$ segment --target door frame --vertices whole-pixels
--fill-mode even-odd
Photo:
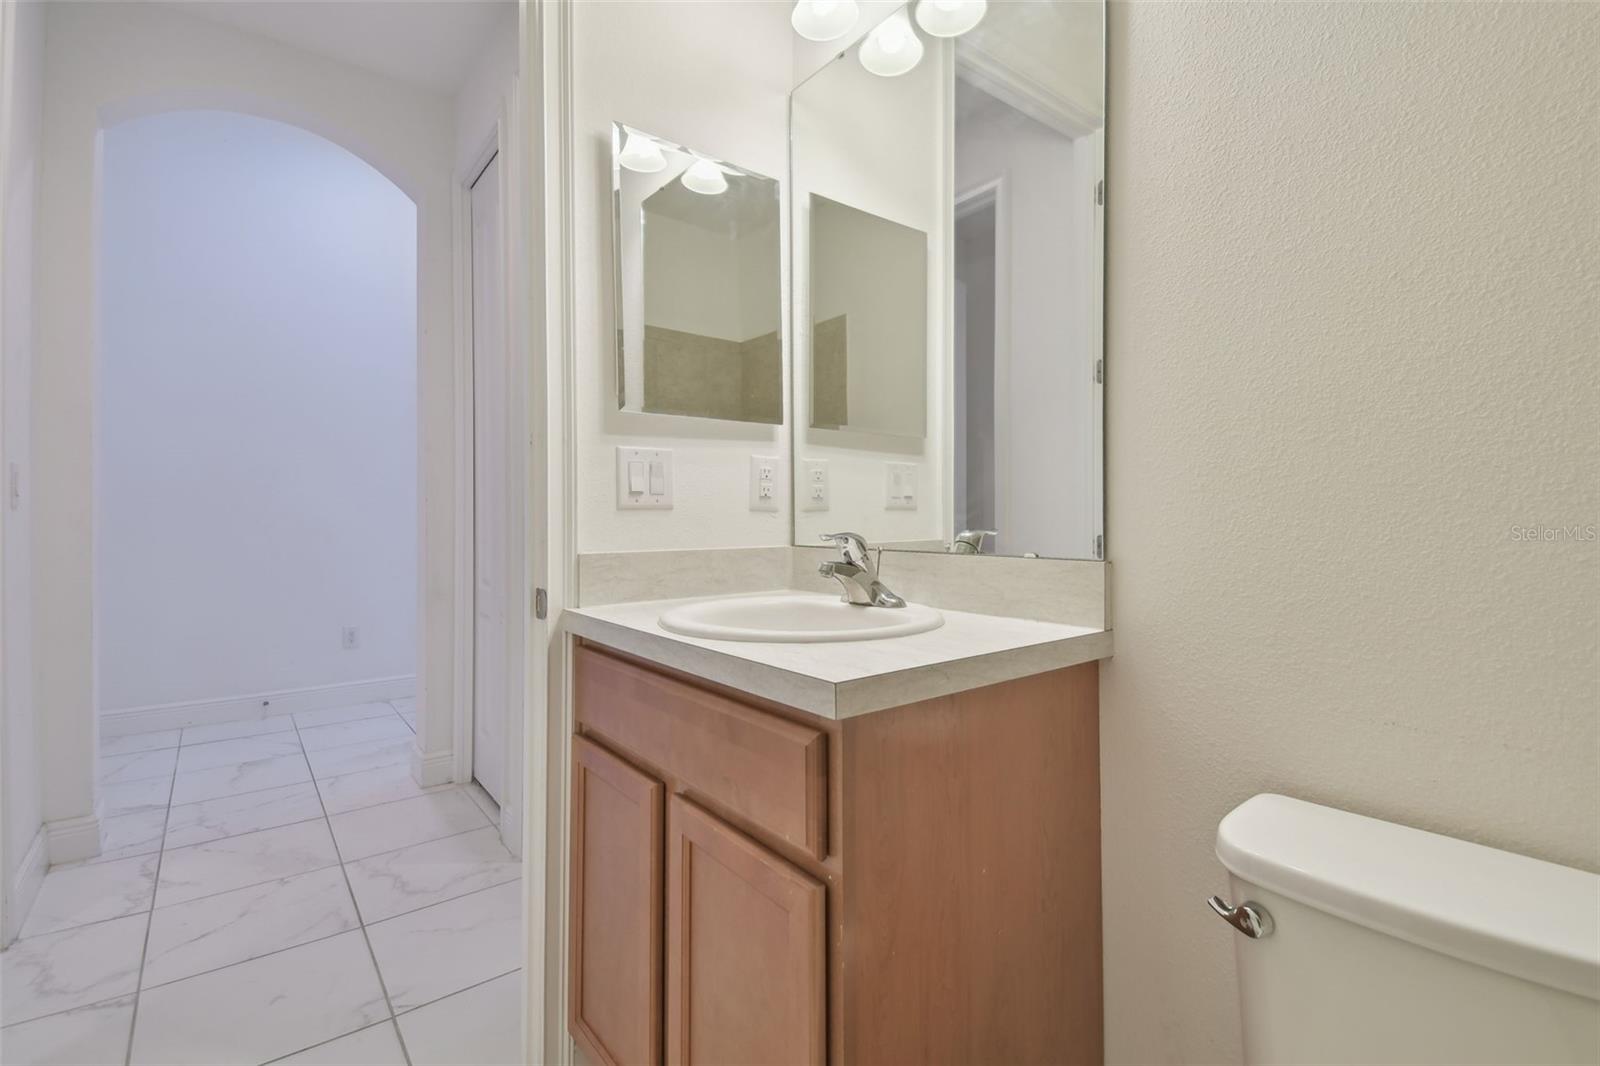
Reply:
[[[1005,417],[1011,389],[1011,287],[1010,198],[1006,173],[959,191],[953,202],[953,216],[957,218],[992,204],[995,213],[994,240],[994,324],[993,353],[994,377],[992,418],[994,430],[994,526],[1002,532],[995,538],[994,551],[999,552],[1000,538],[1006,536],[1010,517],[1013,486],[1010,474],[1013,444],[1009,418]],[[952,225],[952,261],[957,253],[954,248],[954,229]],[[952,382],[952,398],[957,383]]]
[[[577,151],[573,87],[571,0],[521,0],[521,56],[525,178],[519,182],[530,216],[518,220],[517,238],[527,241],[526,273],[518,291],[527,299],[531,477],[528,547],[532,582],[547,590],[547,619],[532,621],[528,641],[529,723],[526,739],[528,775],[525,858],[527,959],[525,1061],[572,1066],[576,1047],[567,1030],[568,1000],[565,976],[570,948],[569,819],[572,734],[571,683],[572,638],[558,622],[565,607],[576,602],[576,450],[568,429],[576,424],[576,398],[573,391],[576,325],[575,290],[574,162]]]
[[[510,233],[513,152],[512,117],[517,91],[516,78],[501,100],[499,116],[469,166],[459,172],[453,185],[454,246],[456,482],[455,611],[458,623],[453,644],[456,712],[452,721],[453,781],[465,785],[473,780],[473,730],[475,685],[476,417],[472,316],[472,189],[490,161],[499,156],[498,189],[503,233]],[[524,775],[523,736],[528,687],[525,663],[513,652],[507,656],[506,760],[499,829],[505,845],[519,858],[523,858]],[[528,438],[529,412],[524,404],[508,403],[505,478],[507,546],[526,542],[527,451],[512,444]],[[512,296],[522,257],[522,243],[506,239],[501,248],[508,377],[507,397],[523,393],[527,360],[516,356],[526,351],[525,322]],[[527,554],[509,550],[507,559],[506,606],[508,649],[524,647],[529,600]]]

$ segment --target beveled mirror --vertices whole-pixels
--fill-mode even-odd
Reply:
[[[618,405],[621,410],[778,425],[783,419],[782,307],[778,181],[618,123],[613,125],[616,291],[618,313],[617,362]]]

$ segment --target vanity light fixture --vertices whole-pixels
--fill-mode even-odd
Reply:
[[[915,11],[916,22],[923,30],[934,37],[956,37],[974,28],[987,12],[987,0],[918,0]]]
[[[724,171],[715,163],[707,159],[699,158],[684,173],[680,179],[685,187],[694,192],[707,195],[716,195],[726,191],[728,184]]]
[[[630,131],[627,135],[623,148],[617,157],[618,163],[628,169],[641,173],[656,173],[668,164],[659,144],[648,136]]]
[[[847,33],[856,23],[858,12],[857,0],[797,0],[791,15],[791,24],[797,33],[808,40],[822,42],[836,39]]]
[[[912,27],[905,10],[900,10],[883,21],[868,34],[858,50],[860,62],[870,72],[878,76],[893,77],[907,73],[919,63],[924,53],[924,45]]]

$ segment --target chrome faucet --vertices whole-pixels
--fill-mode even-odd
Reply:
[[[819,565],[818,573],[839,580],[844,590],[843,601],[854,605],[890,608],[902,608],[906,606],[905,601],[882,584],[878,577],[879,570],[864,537],[856,532],[823,533],[822,539],[838,545],[843,556],[842,561],[826,561]]]
[[[991,529],[970,529],[961,531],[956,537],[951,547],[951,551],[956,554],[982,554],[983,542],[986,537],[997,536],[999,531]]]

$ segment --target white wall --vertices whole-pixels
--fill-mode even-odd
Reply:
[[[0,755],[0,807],[4,807],[0,835],[0,947],[14,937],[37,889],[42,869],[42,855],[32,854],[43,823],[38,731],[31,676],[31,490],[29,389],[34,355],[32,312],[35,224],[43,82],[45,11],[38,3],[10,3],[0,10]],[[9,469],[15,463],[21,493],[13,506],[10,500]]]
[[[787,172],[786,108],[793,38],[786,5],[726,2],[667,4],[637,1],[575,5],[572,14],[576,159],[574,176],[576,345],[575,362],[578,551],[587,552],[789,544],[791,534],[787,491],[781,494],[777,513],[748,510],[749,455],[776,455],[787,468],[788,428],[617,411],[616,403],[611,190],[611,122],[619,121],[755,172],[776,176]],[[620,511],[616,508],[615,449],[618,445],[661,447],[673,451],[675,508],[662,511]]]
[[[466,173],[482,161],[482,154],[493,136],[512,89],[518,66],[518,22],[516,10],[513,6],[507,8],[498,28],[489,37],[486,48],[476,63],[473,73],[457,92],[453,104],[454,115],[455,171],[462,182],[477,176]]]
[[[806,280],[809,276],[810,194],[815,193],[928,234],[926,434],[922,439],[810,428],[809,356],[796,361],[793,390],[797,431],[796,461],[820,459],[828,462],[830,510],[799,512],[796,523],[796,544],[817,544],[821,533],[852,528],[877,543],[936,542],[948,537],[952,518],[946,492],[951,443],[943,429],[951,418],[947,386],[952,356],[951,319],[950,115],[952,50],[948,43],[925,39],[925,56],[915,69],[892,79],[869,74],[852,54],[828,66],[795,92],[792,110],[794,155],[792,181],[794,272],[801,281],[795,295],[795,351],[808,353],[812,314]],[[907,463],[917,468],[917,509],[887,510],[886,463]]]
[[[93,463],[96,147],[100,129],[140,114],[182,107],[218,106],[299,124],[355,151],[407,192],[418,208],[419,461],[422,466],[419,679],[423,708],[418,743],[423,753],[450,749],[449,716],[428,714],[428,707],[450,708],[454,688],[454,479],[452,306],[450,174],[454,148],[450,101],[155,4],[50,4],[47,26],[47,57],[39,257],[39,342],[51,357],[38,363],[35,378],[35,690],[45,727],[46,819],[73,818],[90,813],[94,740]]]
[[[1600,9],[1592,5],[1111,5],[1108,149],[1108,498],[1116,656],[1101,668],[1107,1061],[1128,1063],[1227,1062],[1240,1059],[1233,934],[1202,902],[1227,884],[1212,851],[1217,820],[1250,795],[1270,789],[1587,869],[1600,870],[1600,542],[1518,540],[1515,526],[1591,526],[1600,520],[1600,200]]]
[[[999,180],[1003,205],[996,218],[1008,260],[1000,274],[1007,284],[1009,357],[996,426],[1000,446],[995,551],[1006,554],[1036,553],[1054,557],[1092,558],[1095,531],[1093,499],[1102,472],[1094,466],[1093,367],[1086,294],[1092,282],[1085,266],[1094,253],[1092,217],[1079,210],[1088,186],[1075,180],[1076,157],[1091,155],[1096,147],[1091,137],[1074,140],[990,98],[974,116],[958,118],[955,142],[955,187],[957,197]]]
[[[100,302],[95,513],[99,696],[102,711],[201,701],[415,674],[416,639],[416,208],[403,192],[361,159],[315,134],[270,120],[228,112],[179,111],[130,120],[104,131],[101,151]],[[342,627],[358,627],[359,648],[341,648]]]

